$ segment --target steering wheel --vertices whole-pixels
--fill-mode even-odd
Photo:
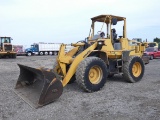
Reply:
[[[98,31],[97,34],[101,35],[99,36],[103,38],[105,35],[106,34],[102,31]]]

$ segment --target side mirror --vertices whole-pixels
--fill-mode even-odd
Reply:
[[[120,40],[123,36],[119,36]]]
[[[89,38],[88,36],[86,39],[85,37],[85,41],[88,42]]]
[[[115,25],[117,24],[117,18],[112,18],[112,24]]]

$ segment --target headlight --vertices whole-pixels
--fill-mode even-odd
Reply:
[[[102,45],[103,43],[104,42],[100,41],[99,40],[98,45]]]
[[[100,50],[101,50],[103,45],[104,45],[104,41],[98,41],[97,49]]]

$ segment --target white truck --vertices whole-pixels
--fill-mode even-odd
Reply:
[[[60,48],[61,43],[50,43],[38,42],[40,43],[36,43],[32,44],[30,48],[25,49],[26,54],[27,56],[36,55],[57,55]]]

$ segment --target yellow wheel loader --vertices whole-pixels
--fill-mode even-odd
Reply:
[[[10,37],[0,37],[0,58],[4,57],[15,58],[16,58],[17,54],[14,50],[13,46],[11,42],[11,40],[14,40]]]
[[[124,76],[127,81],[132,83],[137,82],[141,80],[144,74],[145,67],[142,58],[141,58],[145,49],[144,44],[133,41],[128,39],[126,33],[126,18],[118,16],[110,15],[100,15],[95,17],[91,18],[92,22],[90,32],[88,37],[83,41],[79,41],[76,43],[72,43],[73,48],[67,53],[65,51],[66,44],[62,44],[57,57],[55,63],[53,63],[53,69],[41,68],[33,68],[26,66],[18,64],[20,68],[20,74],[17,83],[15,87],[15,92],[31,105],[37,107],[45,105],[52,102],[61,96],[64,87],[69,83],[76,81],[81,88],[88,92],[92,92],[100,90],[105,84],[107,79],[114,76],[114,74],[119,74]],[[117,25],[119,22],[123,23],[121,36],[117,37],[117,35],[113,27]],[[101,30],[95,33],[95,23],[101,23]],[[106,26],[105,31],[101,31],[103,30],[105,24]]]

